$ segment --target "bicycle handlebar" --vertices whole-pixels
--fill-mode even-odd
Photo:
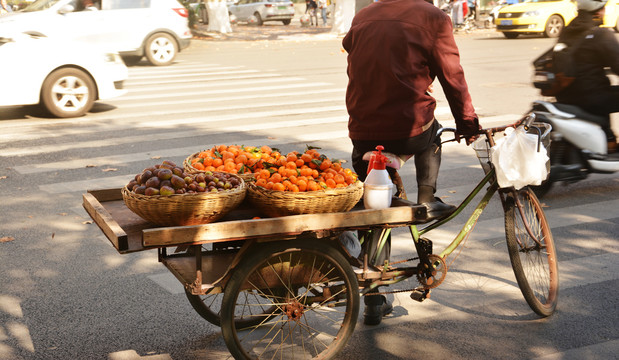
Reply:
[[[475,135],[485,135],[492,144],[490,145],[494,145],[492,139],[493,139],[492,135],[495,133],[504,131],[508,128],[512,127],[515,128],[523,124],[527,131],[531,125],[536,119],[535,113],[531,113],[519,120],[514,123],[502,126],[489,128],[484,128],[479,130]],[[453,132],[455,135],[457,132],[457,128],[445,127],[441,128],[437,131],[437,136],[441,136],[443,132]],[[459,141],[462,136],[456,136],[452,139],[443,141],[440,143],[445,143],[455,141]],[[540,139],[548,133],[549,129],[546,133],[542,134],[540,129],[538,129]]]

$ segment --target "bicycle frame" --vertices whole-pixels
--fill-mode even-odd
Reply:
[[[427,265],[426,268],[431,268],[434,264],[428,258],[432,251],[422,244],[422,236],[427,233],[443,225],[458,216],[464,209],[470,205],[474,198],[480,194],[485,186],[489,186],[473,211],[451,243],[444,248],[438,255],[443,260],[451,254],[467,237],[473,229],[483,211],[498,190],[501,201],[505,207],[506,193],[512,193],[518,210],[521,214],[526,230],[537,245],[541,247],[541,242],[533,233],[524,215],[523,207],[517,196],[514,188],[499,189],[497,181],[495,168],[491,164],[490,169],[475,187],[457,207],[453,213],[446,217],[437,221],[426,224],[410,225],[409,230],[415,246],[421,264]],[[390,261],[386,260],[382,273],[381,280],[375,281],[361,293],[365,293],[380,286],[392,284],[402,281],[418,272],[418,267],[410,267],[398,268],[391,272],[392,277],[384,276]],[[382,253],[391,233],[391,228],[382,228],[379,239],[376,245],[376,251],[371,259],[365,258],[363,268],[368,269],[368,261],[375,263]],[[494,146],[493,133],[504,130],[508,126],[497,128],[485,129],[480,132],[487,137],[490,146]],[[519,126],[523,120],[509,126]],[[528,119],[530,124],[534,118]],[[524,246],[517,240],[521,248]],[[450,132],[456,129],[449,129]],[[360,239],[363,243],[365,239]]]
[[[411,225],[409,228],[414,242],[417,243],[424,234],[445,224],[460,214],[472,201],[481,191],[486,184],[491,183],[485,194],[479,202],[473,212],[454,239],[438,256],[445,258],[451,254],[460,244],[473,229],[481,214],[498,188],[495,175],[495,170],[493,169],[486,174],[486,175],[463,201],[461,202],[453,213],[447,217],[435,223],[429,225],[419,230],[417,225]]]
[[[420,230],[418,225],[410,225],[409,229],[414,242],[419,252],[418,244],[420,239],[424,234],[445,224],[460,214],[473,200],[482,190],[486,184],[491,184],[483,197],[479,202],[473,212],[454,239],[438,256],[444,258],[451,254],[460,244],[465,238],[467,234],[471,232],[475,224],[492,197],[498,189],[498,185],[495,176],[495,171],[493,168],[477,185],[463,201],[458,206],[454,212],[444,219],[428,225]],[[387,236],[392,230],[388,228],[382,230],[380,241],[377,247],[376,258],[382,252],[387,240]],[[424,257],[429,254],[418,253],[420,257]]]

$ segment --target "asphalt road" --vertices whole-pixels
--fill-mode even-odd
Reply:
[[[81,195],[88,190],[120,187],[145,167],[169,158],[179,163],[190,154],[217,144],[271,145],[288,151],[314,144],[331,156],[348,160],[351,148],[346,131],[346,112],[344,104],[346,54],[341,50],[341,38],[326,33],[278,35],[276,41],[195,41],[170,67],[151,67],[144,62],[130,69],[127,96],[97,104],[91,113],[80,119],[49,119],[30,107],[3,108],[0,112],[0,192],[3,196],[0,214],[0,344],[0,359],[149,359],[230,359],[219,329],[197,315],[184,296],[181,284],[158,262],[155,251],[119,255],[81,207]],[[433,291],[431,300],[415,303],[405,292],[391,295],[395,312],[376,327],[365,326],[359,321],[349,345],[337,359],[612,359],[619,351],[618,311],[619,176],[595,175],[580,183],[555,187],[543,201],[558,248],[561,288],[557,313],[541,320],[528,308],[515,282],[506,251],[500,202],[494,198],[461,251],[448,262],[450,268],[445,283]],[[490,30],[456,36],[473,99],[483,125],[503,124],[521,117],[539,95],[530,85],[532,60],[552,43],[551,39],[530,37],[508,40]],[[445,144],[438,194],[447,202],[456,203],[464,198],[483,173],[472,150],[463,144]],[[454,222],[429,235],[437,246],[448,243],[463,219]],[[402,231],[394,236],[394,258],[410,256],[410,241]],[[437,116],[445,126],[453,125],[446,102],[436,84]],[[402,172],[409,193],[415,194],[413,165],[407,165]]]

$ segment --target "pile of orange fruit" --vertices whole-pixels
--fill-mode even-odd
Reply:
[[[309,145],[304,152],[293,151],[283,155],[276,149],[272,149],[268,146],[255,147],[219,145],[201,152],[189,162],[196,169],[202,171],[222,171],[241,174],[253,173],[255,180],[255,185],[271,190],[280,191],[303,192],[347,187],[357,181],[357,175],[350,169],[342,167],[341,161],[332,160]]]
[[[320,153],[314,148],[309,148],[303,153],[294,151],[287,154],[276,161],[269,167],[261,170],[254,175],[256,179],[255,184],[270,190],[280,191],[303,192],[346,187],[357,181],[357,176],[351,169],[343,168],[340,161],[332,161],[325,155]]]
[[[279,159],[282,155],[276,150],[272,149],[268,146],[256,147],[252,146],[226,145],[217,145],[208,150],[200,151],[190,162],[191,166],[197,170],[202,171],[218,171],[239,174],[251,174],[259,171],[265,168],[265,163],[270,163]]]

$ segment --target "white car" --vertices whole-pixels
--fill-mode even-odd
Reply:
[[[294,4],[289,0],[235,0],[234,4],[228,6],[228,8],[230,15],[234,15],[238,21],[245,22],[249,22],[253,16],[255,19],[257,25],[263,25],[263,22],[268,21],[281,21],[285,25],[289,25],[295,14]]]
[[[192,35],[188,25],[188,10],[176,0],[94,0],[95,6],[85,8],[81,0],[36,0],[23,10],[3,15],[0,19],[0,35],[10,32],[20,32],[39,33],[48,37],[60,37],[64,39],[72,39],[100,44],[120,53],[127,65],[132,65],[140,61],[144,55],[152,65],[170,65],[181,50],[189,46]]]
[[[124,82],[128,77],[128,70],[118,53],[105,51],[87,44],[20,33],[10,35],[0,36],[0,58],[4,67],[0,83],[0,106],[11,106],[39,104],[53,116],[65,118],[81,116],[91,109],[95,100],[104,100],[125,94],[123,87]]]

